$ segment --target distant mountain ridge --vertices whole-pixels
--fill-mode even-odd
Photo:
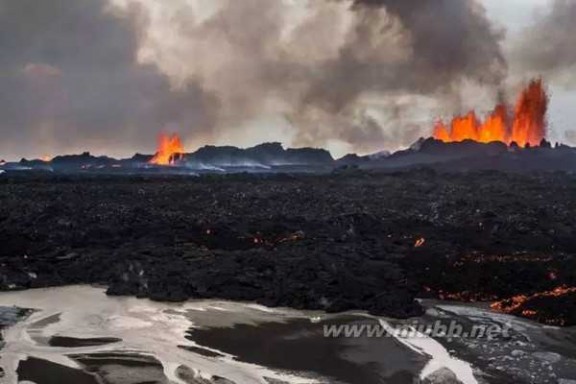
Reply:
[[[232,146],[205,146],[192,153],[183,154],[172,167],[158,166],[148,164],[154,155],[138,154],[126,159],[116,159],[105,156],[94,156],[87,152],[76,155],[66,155],[58,156],[49,161],[23,159],[19,162],[0,164],[0,169],[8,171],[33,169],[58,172],[59,171],[110,170],[114,168],[137,170],[156,170],[160,172],[171,172],[177,170],[192,172],[260,172],[264,171],[327,172],[332,170],[355,169],[392,171],[423,167],[446,171],[497,170],[517,172],[540,171],[576,171],[576,149],[563,145],[556,145],[553,149],[549,142],[543,141],[540,146],[524,149],[498,142],[484,144],[469,140],[451,143],[446,143],[431,138],[427,139],[421,138],[407,149],[391,153],[384,151],[364,156],[350,154],[335,160],[328,150],[317,148],[284,148],[281,143],[271,142],[244,149]]]
[[[335,161],[330,152],[324,149],[312,148],[284,148],[281,143],[280,142],[265,143],[245,149],[232,146],[205,146],[192,153],[186,153],[176,160],[174,166],[178,167],[195,169],[232,168],[263,168],[287,166],[333,166]],[[32,160],[23,159],[17,163],[8,163],[7,168],[21,167],[39,169],[50,168],[54,170],[65,169],[69,170],[78,169],[99,169],[113,167],[131,167],[135,168],[152,167],[149,163],[153,155],[136,153],[133,157],[124,159],[116,159],[105,156],[94,156],[87,151],[81,154],[56,156],[49,161],[36,159]]]

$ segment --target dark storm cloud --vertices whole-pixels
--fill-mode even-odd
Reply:
[[[576,76],[574,72],[576,68],[576,45],[574,44],[576,35],[576,2],[572,0],[555,0],[549,10],[537,17],[534,23],[523,32],[523,37],[518,45],[514,48],[513,56],[518,65],[524,70],[545,76],[549,79],[561,82],[572,87],[576,86]]]
[[[23,155],[37,155],[41,151],[67,151],[93,147],[110,150],[123,149],[150,148],[158,131],[168,124],[183,130],[193,125],[209,128],[212,123],[214,103],[199,87],[192,84],[178,91],[172,91],[167,78],[151,66],[143,66],[136,63],[136,54],[139,47],[136,24],[140,21],[136,7],[130,16],[118,17],[112,14],[103,0],[0,0],[0,157]]]

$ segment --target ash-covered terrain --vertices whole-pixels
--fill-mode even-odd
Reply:
[[[0,290],[11,290],[85,283],[105,285],[110,295],[131,295],[165,301],[181,301],[192,298],[215,298],[335,312],[353,309],[367,310],[372,314],[403,318],[422,314],[422,309],[416,298],[423,297],[462,301],[488,301],[493,309],[553,325],[576,325],[576,240],[574,236],[576,179],[567,173],[509,174],[492,171],[444,173],[424,169],[390,173],[349,170],[319,175],[286,174],[274,175],[136,176],[75,175],[6,173],[0,177]]]

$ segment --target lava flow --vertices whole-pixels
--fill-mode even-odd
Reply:
[[[548,105],[548,96],[541,80],[533,80],[521,93],[517,101],[513,115],[505,104],[498,105],[482,123],[473,110],[466,115],[453,118],[449,126],[441,121],[437,122],[434,128],[433,137],[444,142],[458,142],[468,139],[484,143],[500,141],[509,145],[513,142],[522,147],[539,145],[546,135],[546,116]]]
[[[181,159],[185,151],[180,138],[177,134],[169,135],[164,134],[160,134],[159,138],[158,149],[154,157],[150,161],[151,164],[160,165],[173,165],[177,159]]]
[[[549,291],[536,293],[530,296],[524,295],[520,295],[492,303],[491,308],[496,311],[502,313],[520,315],[529,318],[534,319],[538,318],[539,321],[550,325],[565,325],[565,320],[559,314],[549,313],[541,313],[532,308],[538,306],[533,304],[533,302],[541,299],[558,298],[572,294],[576,294],[576,287],[571,287],[561,286]]]

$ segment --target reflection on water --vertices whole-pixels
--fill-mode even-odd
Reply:
[[[245,324],[238,325],[233,328],[213,329],[208,328],[194,329],[190,332],[188,338],[202,345],[208,345],[219,350],[232,354],[245,361],[249,361],[263,366],[272,367],[286,371],[302,370],[319,373],[325,377],[335,378],[351,384],[379,383],[386,377],[386,384],[402,384],[414,382],[418,377],[418,373],[426,364],[428,358],[414,352],[391,339],[361,338],[335,340],[334,338],[323,337],[323,322],[313,323],[306,319],[293,319],[282,323],[268,323],[259,325]],[[356,316],[344,316],[329,320],[332,325],[361,323],[365,324],[369,322],[376,326],[377,321]]]
[[[36,310],[2,332],[6,343],[1,352],[0,364],[5,372],[4,382],[11,384],[26,381],[38,384],[90,384],[94,383],[125,384],[149,383],[164,384],[270,384],[297,383],[402,384],[420,379],[433,368],[456,377],[465,384],[480,382],[477,378],[489,373],[491,383],[527,383],[536,376],[538,383],[556,383],[558,379],[575,377],[576,365],[569,357],[576,354],[576,347],[569,337],[575,333],[570,330],[556,330],[474,308],[427,303],[430,310],[420,321],[434,321],[440,317],[473,323],[513,321],[514,331],[510,339],[493,342],[470,340],[371,338],[341,338],[323,337],[323,325],[387,322],[391,324],[402,322],[374,318],[361,313],[355,314],[329,315],[318,312],[267,308],[252,304],[207,300],[170,304],[132,298],[106,297],[103,289],[83,286],[0,293],[0,307],[17,306]],[[0,317],[16,319],[18,311],[0,308]]]
[[[100,384],[98,380],[92,375],[84,372],[80,370],[74,369],[44,360],[32,357],[28,358],[20,362],[18,369],[18,377],[20,381],[29,381],[38,384]]]
[[[60,336],[55,335],[50,337],[49,345],[53,347],[63,347],[74,348],[94,346],[101,346],[109,344],[118,343],[122,341],[121,339],[117,338],[109,338],[105,337],[95,338],[76,338],[72,337]]]
[[[130,383],[125,376],[136,376],[156,377],[156,382],[187,383],[179,377],[183,367],[189,367],[197,378],[224,377],[236,383],[266,383],[266,378],[297,383],[308,383],[317,381],[307,373],[302,375],[282,372],[234,360],[234,356],[201,346],[185,338],[186,332],[192,327],[228,327],[237,323],[256,324],[260,322],[282,322],[292,318],[306,318],[307,314],[297,311],[283,310],[273,311],[252,305],[213,301],[198,301],[179,305],[160,303],[132,298],[108,298],[102,289],[84,286],[76,286],[5,293],[0,294],[0,306],[17,306],[36,309],[29,317],[4,331],[6,343],[0,362],[6,374],[5,381],[16,384],[18,375],[40,384],[39,379],[26,376],[24,371],[34,374],[34,367],[45,365],[54,377],[60,377],[74,371],[91,369],[111,382]],[[196,353],[190,348],[201,348],[214,354]],[[127,367],[139,367],[128,372]],[[90,376],[81,375],[86,380],[90,380]]]

